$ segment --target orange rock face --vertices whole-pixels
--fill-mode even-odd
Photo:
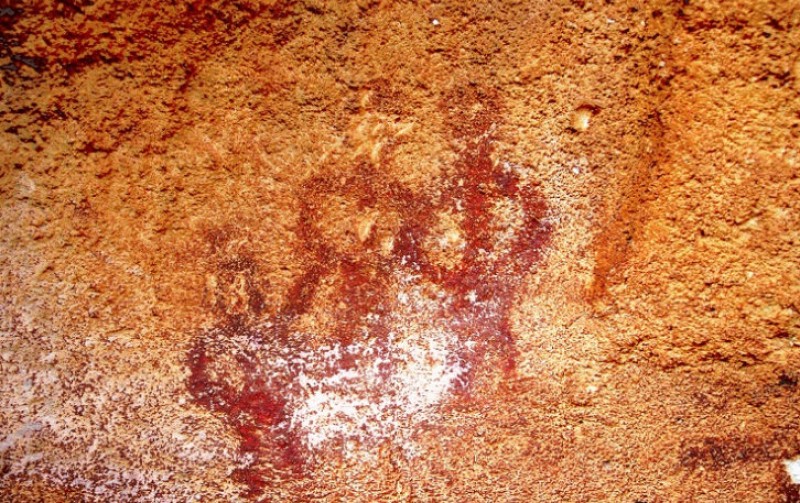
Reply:
[[[0,146],[0,502],[300,501],[664,501],[800,501],[796,459],[800,454],[799,252],[800,3],[745,1],[624,2],[333,2],[268,0],[165,2],[35,1],[0,6]]]
[[[304,183],[296,234],[301,238],[298,255],[305,258],[306,270],[291,284],[283,303],[273,315],[262,318],[263,298],[258,292],[251,294],[246,285],[261,281],[251,270],[251,261],[235,258],[231,269],[244,274],[233,280],[243,301],[235,304],[256,314],[253,325],[240,312],[225,318],[221,325],[201,335],[189,354],[189,390],[197,403],[222,414],[241,437],[240,454],[249,461],[239,474],[254,496],[262,497],[271,485],[272,471],[262,467],[267,463],[300,474],[313,470],[319,456],[335,453],[346,459],[388,442],[408,452],[416,430],[436,421],[434,411],[456,398],[467,400],[481,389],[472,385],[477,374],[499,371],[502,378],[513,377],[517,355],[510,318],[519,286],[541,257],[551,231],[544,199],[534,188],[522,186],[516,167],[508,163],[496,166],[491,160],[493,117],[481,110],[476,117],[457,117],[454,122],[461,127],[471,125],[461,138],[467,146],[432,199],[415,194],[366,161],[351,171],[348,166],[327,167],[326,174]],[[450,215],[460,215],[460,222],[438,225]]]

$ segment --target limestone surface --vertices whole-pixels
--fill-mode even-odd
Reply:
[[[497,0],[487,1],[311,0],[13,0],[0,5],[0,502],[628,502],[799,502],[800,428],[800,3],[796,0]]]

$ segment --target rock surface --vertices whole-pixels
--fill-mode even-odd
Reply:
[[[443,501],[800,502],[785,462],[800,455],[800,251],[800,2],[755,0],[430,2],[279,0],[157,2],[143,1],[31,0],[0,8],[0,378],[0,502],[293,501]]]

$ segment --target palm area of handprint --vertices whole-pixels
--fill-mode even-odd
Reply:
[[[242,467],[235,475],[256,495],[262,493],[267,482],[265,467],[303,474],[322,451],[348,456],[388,442],[408,444],[418,428],[435,422],[437,410],[454,399],[472,394],[477,372],[513,373],[518,355],[510,319],[518,290],[540,260],[551,235],[546,202],[535,186],[522,180],[517,166],[492,159],[497,119],[490,105],[470,117],[456,117],[453,135],[462,145],[450,174],[438,184],[439,189],[423,197],[388,176],[366,158],[345,173],[331,170],[306,181],[298,195],[300,211],[295,232],[308,265],[293,283],[276,313],[262,320],[237,323],[201,333],[188,354],[188,388],[195,402],[221,415],[239,436]]]

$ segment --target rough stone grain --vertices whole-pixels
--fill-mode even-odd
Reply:
[[[784,464],[800,455],[800,163],[800,4],[795,0],[350,1],[268,0],[158,2],[149,0],[14,0],[0,6],[0,502],[433,501],[798,502],[800,495]]]

